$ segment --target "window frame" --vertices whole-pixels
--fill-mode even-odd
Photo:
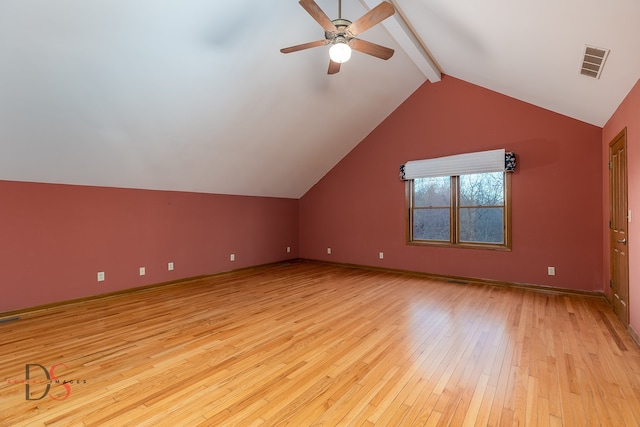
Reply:
[[[438,247],[446,247],[510,251],[512,247],[511,236],[512,221],[511,216],[511,173],[503,172],[504,176],[504,194],[503,231],[504,243],[461,242],[459,233],[460,209],[467,206],[460,206],[460,195],[459,188],[460,182],[459,175],[453,175],[449,177],[451,181],[450,189],[451,193],[450,198],[449,214],[450,228],[450,241],[420,240],[413,239],[413,217],[414,209],[413,205],[414,191],[414,179],[407,180],[405,186],[405,194],[407,210],[406,225],[406,241],[407,245]]]

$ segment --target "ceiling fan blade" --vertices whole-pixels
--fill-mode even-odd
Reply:
[[[325,31],[330,32],[337,32],[337,27],[333,23],[327,16],[313,0],[300,0],[299,2],[302,7],[316,20]]]
[[[317,41],[311,42],[280,49],[281,53],[290,53],[311,48],[320,46],[328,44],[328,40],[319,40]]]
[[[389,2],[383,1],[364,15],[347,27],[345,31],[349,37],[354,37],[391,16],[395,13],[395,9]]]
[[[395,50],[374,43],[359,39],[350,39],[349,44],[353,49],[366,54],[385,60],[387,60],[393,56]]]
[[[330,60],[328,71],[328,73],[329,75],[338,73],[340,70],[341,64],[337,62]]]

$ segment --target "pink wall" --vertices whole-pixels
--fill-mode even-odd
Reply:
[[[602,130],[598,128],[450,77],[446,76],[437,84],[425,83],[300,200],[300,257],[307,258],[457,276],[480,278],[594,291],[603,291],[602,240]],[[512,252],[409,246],[405,244],[405,184],[398,179],[398,166],[406,161],[485,150],[503,148],[517,153],[518,169],[512,178],[513,247]],[[547,276],[547,266],[556,266],[556,276]],[[377,258],[380,251],[384,252],[384,260]],[[332,247],[332,255],[327,255],[327,247]]]
[[[635,242],[640,241],[640,232],[637,226],[640,212],[640,150],[636,149],[640,141],[640,81],[638,81],[604,127],[602,139],[603,171],[602,179],[604,187],[603,202],[603,218],[606,223],[609,218],[608,194],[609,176],[605,165],[608,160],[608,150],[609,144],[622,129],[627,128],[628,174],[628,207],[632,212],[632,221],[628,227],[629,237],[629,291],[630,325],[636,333],[640,332],[640,264],[637,251],[634,250]],[[609,282],[609,253],[610,247],[608,229],[604,227],[602,237],[604,250],[603,255],[604,266],[603,273],[603,281]]]
[[[185,278],[285,260],[298,257],[298,200],[159,191],[153,191],[0,181],[0,197],[2,204],[0,211],[0,312],[9,311]],[[106,272],[106,281],[98,283],[96,277],[98,271]],[[168,271],[167,262],[174,262],[175,271]],[[144,265],[147,275],[139,277],[139,269]],[[234,252],[237,260],[231,263],[228,256]],[[286,246],[291,246],[292,252],[286,253]]]

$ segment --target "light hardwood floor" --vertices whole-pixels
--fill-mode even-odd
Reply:
[[[640,424],[640,351],[626,333],[603,298],[561,295],[513,288],[441,282],[417,276],[377,272],[305,262],[296,262],[259,268],[51,309],[14,322],[0,323],[0,425],[169,425],[411,426],[416,425],[486,426],[517,425],[546,426],[634,426]],[[47,379],[44,372],[57,364],[52,373],[60,380],[73,380],[72,384],[52,384],[45,396],[46,384],[29,384],[31,400],[25,398],[26,364],[30,364],[30,381]]]

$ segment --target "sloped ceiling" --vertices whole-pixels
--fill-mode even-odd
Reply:
[[[327,46],[283,56],[279,48],[323,38],[323,31],[295,0],[273,2],[190,0],[0,0],[0,179],[8,180],[299,198],[427,79],[397,42],[392,29],[377,25],[360,37],[396,49],[395,56],[386,62],[357,52],[336,76],[327,76]],[[394,2],[443,71],[447,74],[602,127],[640,75],[640,27],[635,22],[640,14],[639,2],[616,0],[611,2],[474,0],[398,0]],[[579,76],[580,59],[585,43],[612,49],[599,81]],[[343,0],[343,17],[354,20],[366,12],[369,1]],[[337,14],[337,0],[317,0],[318,5],[333,19]]]
[[[596,1],[592,0],[488,0],[484,1],[466,0],[428,0],[424,1],[398,0],[401,10],[405,13],[440,65],[444,73],[597,126],[603,126],[629,91],[640,77],[640,2],[627,0]],[[585,44],[611,50],[600,79],[596,80],[579,74]]]

